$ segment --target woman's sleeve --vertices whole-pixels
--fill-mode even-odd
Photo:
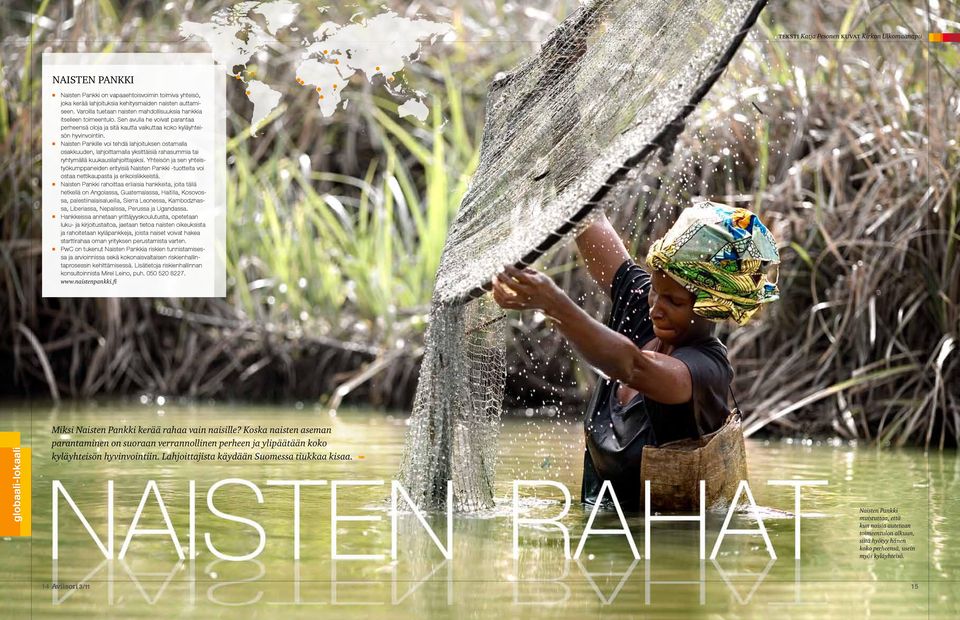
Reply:
[[[703,435],[719,429],[723,424],[729,412],[727,401],[727,395],[733,375],[733,370],[727,358],[725,349],[718,340],[715,346],[688,346],[675,349],[672,356],[683,361],[689,370],[691,378],[693,412],[699,433]]]
[[[639,335],[638,331],[648,318],[649,312],[648,296],[650,284],[650,277],[648,273],[634,263],[633,259],[627,259],[618,269],[613,278],[611,289],[612,308],[608,323],[609,327],[634,339]]]

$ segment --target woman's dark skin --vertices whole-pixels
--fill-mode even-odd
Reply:
[[[502,308],[518,310],[536,309],[543,312],[553,320],[560,331],[589,363],[611,378],[622,382],[617,396],[621,403],[627,403],[638,391],[663,404],[680,404],[692,399],[691,377],[686,364],[669,355],[675,348],[709,335],[714,323],[693,313],[694,295],[660,269],[652,273],[649,295],[650,314],[655,337],[641,349],[625,336],[605,326],[586,313],[547,276],[530,268],[521,269],[506,265],[503,272],[493,279],[493,298]],[[615,272],[629,256],[625,246],[605,216],[601,218],[577,237],[578,247],[592,277],[603,290],[609,294]]]

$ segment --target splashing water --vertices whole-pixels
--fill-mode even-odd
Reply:
[[[575,233],[594,209],[615,205],[648,157],[659,147],[670,151],[684,120],[721,74],[766,0],[590,0],[579,7],[545,40],[537,54],[491,84],[477,170],[448,235],[438,273],[422,365],[400,477],[415,503],[426,509],[445,509],[447,480],[452,480],[455,510],[472,511],[493,507],[493,485],[501,404],[505,378],[503,329],[500,309],[484,294],[494,272],[505,263],[528,265],[560,241]]]

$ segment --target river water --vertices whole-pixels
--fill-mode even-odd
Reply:
[[[560,618],[604,617],[725,618],[811,617],[959,617],[960,503],[957,498],[960,464],[956,453],[886,450],[837,442],[747,441],[749,488],[760,509],[733,514],[728,528],[752,533],[727,533],[711,559],[726,514],[706,515],[704,561],[699,560],[699,523],[651,523],[649,558],[636,559],[625,533],[591,534],[577,559],[565,559],[563,532],[551,525],[518,525],[516,558],[513,545],[513,480],[553,481],[569,489],[573,501],[560,523],[568,529],[571,554],[576,551],[591,513],[578,503],[583,449],[581,429],[575,422],[548,418],[505,420],[501,435],[496,508],[484,514],[454,516],[449,560],[437,545],[447,546],[445,515],[429,515],[437,543],[407,509],[397,516],[397,558],[392,560],[391,481],[397,472],[407,426],[405,415],[343,409],[336,417],[309,407],[165,406],[150,403],[74,405],[58,408],[3,403],[0,431],[20,431],[23,444],[33,446],[33,537],[0,540],[3,617],[284,617],[445,618],[518,616]],[[350,460],[302,461],[113,461],[52,462],[53,453],[96,453],[97,448],[68,448],[71,441],[98,436],[51,431],[54,426],[104,425],[214,427],[221,424],[330,427],[325,446],[308,450],[338,454]],[[563,493],[557,485],[521,486],[516,511],[520,518],[552,518],[564,509]],[[879,540],[864,539],[870,514],[895,524],[898,551],[877,558]],[[768,484],[769,480],[827,480],[827,485],[801,489],[800,559],[795,559],[794,489]],[[300,486],[299,559],[295,559],[294,491],[284,480],[325,480],[324,486]],[[101,435],[112,440],[192,439],[195,434],[124,432]],[[196,559],[179,559],[171,529],[189,557],[191,479],[194,483]],[[624,521],[641,557],[646,545],[643,515],[627,514]],[[213,509],[260,524],[263,536],[250,524],[216,516],[207,503],[210,486],[231,478],[250,482],[228,482],[214,492]],[[600,512],[592,529],[623,529],[616,512]],[[101,449],[102,453],[165,454],[179,449],[149,447]],[[114,485],[113,550],[108,547],[108,480]],[[53,559],[53,488],[56,480],[63,490],[57,494],[57,560]],[[113,559],[109,561],[63,495],[67,494]],[[148,495],[134,536],[124,544],[144,493]],[[260,553],[242,562],[220,559],[208,548],[205,537],[221,555],[239,557]],[[253,455],[259,450],[233,447],[208,451]],[[241,438],[285,437],[290,434],[238,434]],[[777,559],[773,559],[759,530],[761,522]],[[332,527],[333,481],[336,485],[336,527]],[[306,448],[275,448],[270,451],[294,455]]]

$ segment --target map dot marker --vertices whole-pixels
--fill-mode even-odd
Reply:
[[[251,93],[251,91],[250,90],[246,90],[245,93],[248,97]]]

